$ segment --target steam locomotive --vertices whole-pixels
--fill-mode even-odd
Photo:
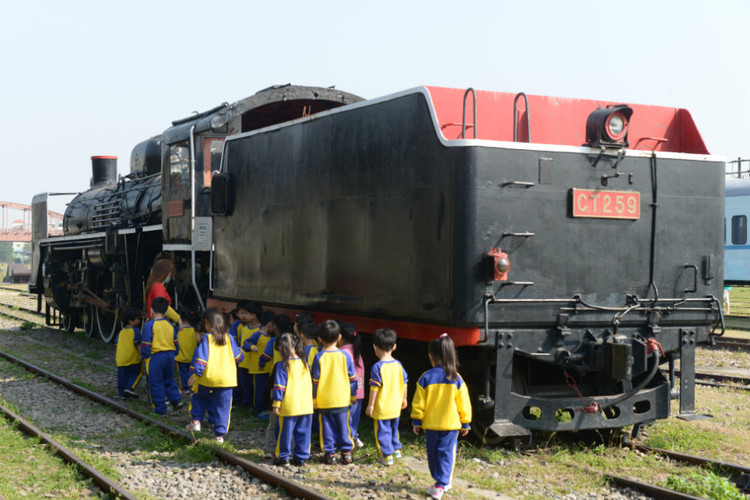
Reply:
[[[287,86],[268,88],[244,100],[177,121],[168,130],[134,147],[130,174],[116,180],[111,157],[94,157],[92,187],[71,202],[65,214],[65,237],[46,237],[37,218],[46,214],[46,194],[35,196],[32,289],[67,330],[79,326],[109,342],[117,331],[116,309],[124,303],[143,307],[145,279],[155,258],[170,257],[179,269],[173,294],[177,303],[198,309],[210,304],[229,310],[238,299],[256,300],[279,312],[312,311],[318,320],[333,318],[354,322],[362,333],[389,326],[398,332],[400,356],[416,365],[427,363],[424,343],[447,331],[460,350],[461,371],[472,393],[476,428],[489,440],[529,435],[532,430],[615,429],[669,417],[671,398],[679,393],[681,415],[694,414],[693,372],[696,343],[708,342],[721,317],[724,163],[710,156],[687,110],[424,86],[369,101],[333,88]],[[681,380],[677,391],[673,367],[681,358]]]

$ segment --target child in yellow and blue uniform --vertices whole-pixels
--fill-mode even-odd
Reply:
[[[311,367],[315,357],[319,351],[319,346],[317,342],[317,334],[318,326],[315,322],[312,313],[303,312],[296,315],[294,327],[294,332],[302,342],[304,353],[304,358],[309,366]],[[319,433],[319,424],[318,411],[314,409],[312,424],[312,435],[316,437]]]
[[[270,363],[270,378],[273,378],[272,374],[275,366],[282,358],[280,353],[275,345],[275,342],[282,333],[292,333],[292,326],[288,316],[283,314],[279,315],[275,315],[273,320],[275,336],[271,337],[266,344],[262,353],[260,354],[258,364],[261,369],[266,369],[268,364]]]
[[[319,346],[316,340],[318,335],[317,333],[318,327],[311,315],[297,314],[298,318],[295,320],[294,329],[295,334],[299,337],[302,342],[304,353],[304,358],[307,360],[308,366],[312,366],[312,362],[319,351]]]
[[[238,304],[237,309],[237,315],[239,323],[237,330],[237,345],[242,347],[247,340],[258,332],[261,326],[260,321],[263,311],[262,305],[254,301],[243,301]],[[240,403],[247,406],[252,406],[254,398],[253,385],[253,381],[249,371],[252,361],[249,356],[245,356],[242,362],[240,362],[237,369]]]
[[[341,460],[345,465],[353,462],[351,451],[354,445],[349,424],[350,406],[356,402],[357,378],[353,361],[348,353],[337,348],[337,343],[341,337],[338,323],[332,320],[322,322],[318,329],[318,338],[324,348],[316,356],[311,367],[311,373],[313,384],[313,405],[319,412],[319,420],[321,447],[325,453],[325,461],[328,465],[337,463],[336,451],[341,451]]]
[[[464,436],[469,432],[472,413],[468,391],[465,383],[457,371],[458,361],[454,343],[446,333],[439,338],[431,341],[428,348],[429,358],[433,368],[424,373],[418,380],[412,404],[411,418],[414,433],[418,435],[420,428],[425,430],[428,464],[431,475],[435,481],[434,485],[427,488],[426,493],[434,499],[439,500],[443,495],[446,489],[450,489],[454,465],[458,434]]]
[[[260,325],[260,329],[241,344],[242,350],[247,353],[246,360],[247,369],[252,379],[253,405],[257,417],[264,420],[269,418],[268,412],[270,403],[269,386],[271,368],[271,364],[265,364],[261,368],[260,361],[260,357],[271,338],[275,336],[274,313],[270,311],[264,311],[261,316]]]
[[[175,358],[176,365],[178,373],[178,378],[180,389],[184,392],[189,393],[191,388],[188,383],[188,379],[190,375],[190,368],[193,358],[194,352],[198,344],[198,335],[191,323],[193,322],[192,313],[184,310],[180,315],[178,322],[178,331],[177,335],[179,351]]]
[[[177,332],[174,326],[167,320],[165,316],[169,307],[168,301],[162,297],[155,297],[151,304],[151,320],[147,321],[143,329],[140,351],[145,364],[145,369],[149,384],[149,395],[154,412],[165,415],[167,407],[165,399],[169,401],[175,410],[183,406],[180,391],[174,379],[175,357],[177,346]]]
[[[243,359],[244,355],[237,345],[234,339],[229,333],[223,314],[216,308],[207,308],[203,316],[206,333],[195,351],[191,367],[191,375],[188,382],[193,388],[190,410],[192,420],[186,429],[192,431],[200,431],[204,415],[208,412],[208,421],[213,424],[216,440],[222,444],[230,423],[233,389],[237,385],[236,364]]]
[[[407,408],[407,388],[408,376],[400,362],[393,358],[392,354],[396,347],[397,336],[395,331],[390,329],[378,329],[373,335],[373,346],[376,356],[380,359],[372,366],[370,378],[370,389],[368,405],[365,413],[374,419],[376,445],[381,454],[380,462],[385,465],[393,465],[393,458],[401,458],[401,444],[398,430],[401,410]]]
[[[300,339],[290,333],[285,333],[278,337],[275,343],[282,359],[276,366],[274,372],[272,400],[273,413],[278,416],[277,438],[275,454],[277,458],[275,464],[284,466],[290,464],[290,456],[294,465],[301,467],[310,456],[311,427],[313,410],[312,395],[312,381],[308,365],[303,358],[304,354]],[[294,440],[294,450],[290,447]]]
[[[139,395],[134,391],[142,376],[143,372],[139,350],[141,339],[141,334],[139,326],[141,318],[140,311],[132,307],[126,307],[121,310],[120,319],[125,327],[121,330],[115,340],[116,348],[117,386],[118,393],[122,396],[129,399],[138,399]]]
[[[270,364],[269,383],[269,388],[273,390],[273,381],[277,364],[282,360],[281,354],[276,343],[282,333],[291,333],[292,327],[288,316],[283,314],[275,315],[274,322],[276,335],[269,340],[264,350],[259,359],[259,367],[264,368]],[[263,448],[264,452],[264,458],[273,458],[275,454],[277,438],[277,434],[278,416],[272,411],[268,413],[269,419],[265,435],[265,439]]]

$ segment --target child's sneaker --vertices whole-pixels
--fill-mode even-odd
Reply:
[[[358,438],[357,437],[354,444],[356,449],[360,449],[364,447],[366,445]]]
[[[353,463],[353,458],[351,452],[342,452],[341,456],[341,460],[343,464],[348,465]]]
[[[178,410],[184,407],[184,404],[182,400],[180,399],[180,400],[171,402],[171,407],[172,405],[173,410]]]
[[[273,453],[271,452],[265,452],[264,455],[264,459],[274,459],[275,457]]]
[[[296,467],[303,467],[305,466],[305,462],[304,460],[300,460],[296,458],[293,458],[290,464]]]
[[[432,498],[436,500],[440,500],[442,497],[444,493],[444,488],[441,487],[437,485],[429,486],[426,490],[426,494]]]
[[[290,461],[287,459],[275,459],[273,463],[273,465],[278,466],[285,467],[290,465]]]
[[[263,411],[259,413],[258,413],[256,417],[261,420],[268,420],[269,418],[269,414],[267,411]]]
[[[123,397],[124,395],[125,399],[130,399],[137,400],[139,399],[139,395],[132,390],[130,389],[125,389],[123,392]]]
[[[395,450],[394,455],[393,453],[393,458],[396,459],[401,459],[402,457],[401,451],[399,450]]]
[[[186,426],[186,430],[193,432],[200,432],[201,430],[201,422],[197,420],[193,420]]]
[[[224,442],[224,437],[222,436],[216,436],[215,439],[216,443],[219,444],[223,444]]]
[[[394,465],[393,456],[391,455],[381,455],[381,456],[378,460],[378,464],[385,466],[390,466]]]
[[[338,463],[338,459],[336,455],[332,453],[328,454],[325,454],[324,460],[325,464],[332,465],[334,465]]]

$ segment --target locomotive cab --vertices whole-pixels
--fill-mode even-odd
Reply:
[[[178,270],[176,285],[192,308],[203,308],[208,288],[208,279],[210,272],[210,253],[213,248],[213,222],[211,210],[211,186],[212,174],[219,170],[225,136],[244,133],[307,116],[361,100],[358,96],[330,88],[324,88],[284,85],[267,88],[246,99],[230,104],[225,103],[208,111],[173,122],[173,126],[162,134],[162,171],[163,203],[166,209],[162,211],[163,248],[173,259]],[[233,192],[232,184],[221,186],[225,192]]]

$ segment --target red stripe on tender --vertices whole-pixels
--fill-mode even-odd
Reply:
[[[452,339],[456,346],[470,346],[478,344],[482,338],[480,329],[476,327],[462,327],[443,326],[376,318],[368,318],[359,316],[324,313],[312,311],[315,321],[319,323],[328,319],[335,319],[355,324],[358,332],[374,333],[377,329],[388,328],[396,331],[399,339],[406,339],[427,342],[440,337],[441,333],[447,333]],[[236,302],[224,301],[209,298],[207,306],[219,308],[223,312],[227,313],[236,307]],[[263,307],[277,314],[285,314],[292,318],[301,311],[296,309],[273,307]]]

